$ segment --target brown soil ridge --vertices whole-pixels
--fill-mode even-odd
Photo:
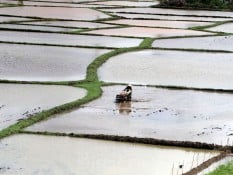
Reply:
[[[210,166],[214,163],[219,161],[226,157],[227,157],[228,154],[226,152],[222,152],[222,153],[216,156],[209,159],[198,166],[185,173],[182,174],[185,175],[197,175],[195,174],[199,173]]]

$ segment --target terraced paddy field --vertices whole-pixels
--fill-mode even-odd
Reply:
[[[223,165],[231,167],[233,147],[233,96],[232,71],[233,65],[232,28],[233,12],[220,11],[173,9],[158,7],[160,1],[152,0],[109,1],[87,0],[41,0],[33,1],[1,0],[0,5],[0,147],[0,174],[9,175],[92,175],[117,174],[128,175],[132,174],[161,175],[204,175]],[[131,101],[116,103],[115,98],[128,84],[132,84],[133,92]]]
[[[67,103],[71,101],[74,101],[85,96],[86,92],[82,89],[78,89],[70,87],[62,86],[50,85],[52,86],[44,85],[14,84],[0,84],[0,90],[1,88],[0,94],[1,100],[0,105],[0,112],[1,116],[0,121],[0,130],[1,130],[19,121],[29,117],[46,109],[52,108],[52,107]]]
[[[2,153],[0,156],[0,162],[4,167],[1,171],[2,174],[22,174],[29,175],[38,172],[43,172],[43,174],[48,175],[76,174],[77,172],[81,174],[121,174],[126,175],[131,173],[138,175],[144,173],[148,174],[161,173],[165,175],[168,175],[172,172],[186,172],[191,166],[196,167],[204,161],[217,155],[218,155],[218,152],[210,151],[205,151],[194,149],[181,149],[174,147],[153,146],[140,144],[121,143],[117,142],[72,138],[63,137],[20,135],[17,135],[3,140],[0,144],[0,146]],[[195,159],[195,164],[192,165],[193,156]],[[184,165],[184,168],[180,169],[180,165]],[[172,159],[168,158],[172,155]],[[14,161],[12,158],[14,156]]]

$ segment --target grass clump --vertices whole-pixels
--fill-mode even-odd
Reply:
[[[224,165],[219,166],[217,169],[212,172],[207,174],[208,175],[232,175],[233,173],[233,161],[230,162]]]

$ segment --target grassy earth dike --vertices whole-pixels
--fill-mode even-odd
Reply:
[[[165,7],[180,8],[184,8],[201,9],[207,9],[211,10],[215,9],[222,10],[233,10],[233,0],[160,0],[160,5],[158,6]]]
[[[219,166],[217,169],[212,172],[206,175],[232,175],[233,173],[233,161],[230,162],[224,165]]]
[[[0,131],[0,140],[5,137],[9,136],[13,134],[17,134],[25,128],[36,123],[46,119],[52,116],[53,115],[78,108],[81,105],[89,102],[98,98],[102,95],[102,91],[101,87],[103,83],[99,81],[97,73],[98,68],[105,62],[113,56],[127,52],[140,50],[150,48],[153,41],[153,39],[151,38],[145,38],[138,47],[136,47],[116,49],[112,51],[102,55],[96,58],[87,68],[87,72],[86,79],[84,80],[79,81],[75,82],[53,82],[55,83],[49,82],[44,83],[34,82],[27,82],[27,84],[57,84],[83,88],[87,90],[87,94],[84,98],[68,103],[58,106],[48,110],[45,110],[29,118],[21,120],[17,123],[10,126]],[[1,83],[18,83],[20,84],[25,82],[13,82],[5,80],[1,81],[0,82]]]

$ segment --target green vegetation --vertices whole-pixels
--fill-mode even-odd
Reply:
[[[212,172],[206,175],[232,175],[233,173],[233,161],[232,161],[227,164],[219,166],[217,169]]]
[[[160,0],[161,4],[160,4],[161,6],[170,7],[183,7],[188,8],[205,9],[233,9],[233,1],[231,0]]]
[[[127,52],[141,50],[145,48],[150,48],[153,41],[151,38],[146,38],[138,47],[124,48],[116,49],[100,56],[95,59],[87,68],[86,79],[81,81],[61,82],[30,82],[18,81],[20,82],[14,81],[2,80],[0,83],[18,83],[23,84],[21,83],[34,84],[45,84],[68,85],[83,88],[87,90],[87,94],[84,98],[59,106],[57,106],[51,109],[47,110],[45,110],[29,118],[22,120],[21,120],[17,123],[7,128],[0,131],[0,139],[1,139],[10,135],[18,133],[22,131],[23,129],[43,120],[45,120],[54,115],[60,113],[78,108],[81,105],[89,102],[100,97],[102,95],[102,91],[101,87],[103,83],[99,81],[97,73],[98,68],[109,59],[113,56]]]

